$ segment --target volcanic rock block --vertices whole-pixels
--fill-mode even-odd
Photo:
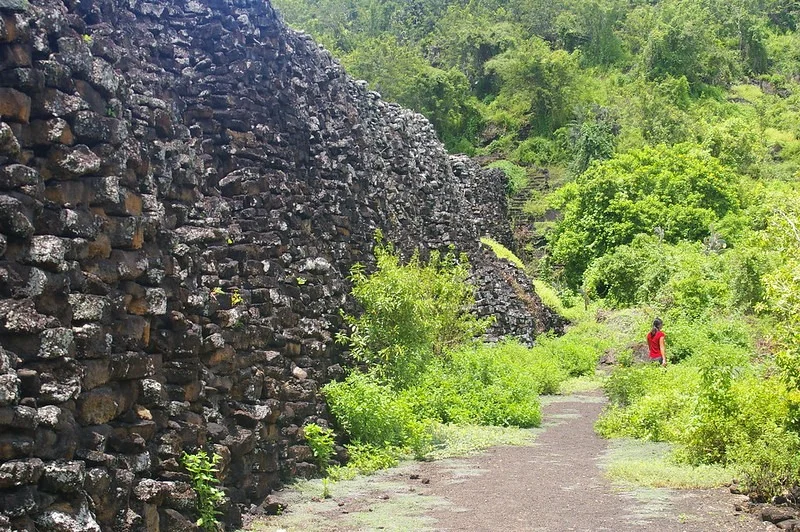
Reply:
[[[54,88],[47,88],[44,92],[35,95],[32,102],[32,115],[38,118],[64,117],[81,110],[89,109],[88,103],[78,96],[71,95]],[[64,75],[68,77],[67,73],[62,71],[60,64],[58,67],[54,66],[54,71],[50,77]],[[51,82],[60,86],[67,82],[56,79]],[[45,70],[46,77],[49,72]]]
[[[12,164],[7,166],[0,168],[0,190],[14,190],[18,189],[25,190],[26,187],[32,187],[36,185],[40,182],[40,178],[39,174],[35,169],[25,166],[17,164]],[[0,152],[2,148],[3,123],[0,123]]]
[[[30,299],[24,300],[0,300],[0,333],[5,332],[15,334],[37,334],[46,328],[52,319],[38,313]]]
[[[25,0],[0,0],[0,12],[24,12],[28,9],[29,3]]]
[[[55,329],[47,329],[41,333],[41,345],[38,357],[46,359],[71,357],[74,352],[74,334],[71,329],[61,328]]]
[[[0,489],[4,489],[28,485],[36,485],[44,471],[44,463],[39,458],[32,458],[24,460],[13,460],[0,464]]]
[[[67,242],[63,239],[55,236],[45,235],[32,237],[26,257],[28,263],[39,266],[44,269],[51,271],[62,271],[65,266],[65,259],[67,251]]]
[[[101,532],[101,528],[84,502],[77,511],[71,512],[66,512],[59,508],[49,509],[36,518],[36,522],[40,530],[65,531],[71,531],[78,530],[86,532]]]
[[[78,141],[89,145],[93,145],[101,143],[108,143],[117,146],[123,142],[127,137],[127,130],[123,122],[114,118],[105,117],[91,111],[80,111],[73,116],[72,121],[72,129]]]
[[[7,123],[0,121],[0,155],[15,156],[19,154],[21,148],[19,142],[10,126]]]
[[[5,120],[23,123],[28,123],[31,115],[31,98],[25,94],[15,89],[9,88],[0,88],[0,117]]]
[[[111,304],[105,297],[87,294],[69,294],[69,303],[72,307],[73,319],[77,321],[93,321],[98,322],[104,320]]]
[[[72,147],[60,145],[54,145],[51,150],[49,159],[50,163],[49,168],[53,177],[69,179],[97,172],[100,168],[101,163],[101,159],[95,154],[85,145],[79,145]]]
[[[104,386],[86,392],[79,397],[77,415],[79,422],[86,425],[101,425],[114,419],[120,410],[121,402],[120,395],[113,388]]]
[[[19,391],[20,383],[19,379],[16,375],[10,374],[0,375],[0,406],[6,406],[14,404],[20,399],[20,395]]]
[[[85,475],[85,466],[84,462],[76,461],[58,461],[45,464],[40,487],[43,491],[71,493],[82,489]]]
[[[72,130],[67,122],[59,117],[47,120],[36,120],[31,123],[31,141],[37,145],[61,144],[68,145],[72,145],[75,140]]]
[[[34,232],[34,227],[31,221],[25,213],[26,210],[21,202],[15,198],[10,196],[0,195],[0,232],[12,237],[23,239],[30,238]]]

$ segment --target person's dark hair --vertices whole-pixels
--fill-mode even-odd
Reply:
[[[650,337],[653,337],[661,328],[663,324],[662,320],[660,318],[656,318],[653,322],[653,327],[650,332]]]

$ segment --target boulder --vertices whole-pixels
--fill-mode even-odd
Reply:
[[[0,116],[3,120],[24,123],[28,123],[31,115],[31,98],[25,94],[15,89],[0,87]]]

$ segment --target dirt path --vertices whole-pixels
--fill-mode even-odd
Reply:
[[[376,530],[502,531],[630,531],[655,530],[668,532],[743,531],[766,530],[765,525],[751,515],[734,513],[733,505],[742,499],[724,489],[712,490],[620,489],[604,477],[600,465],[608,444],[594,433],[593,425],[605,402],[598,391],[551,401],[544,407],[545,427],[532,447],[495,447],[472,457],[406,465],[353,484],[333,487],[333,499],[302,503],[296,494],[277,494],[277,501],[283,496],[289,510],[285,516],[270,519],[251,529],[260,531],[275,530],[333,531]]]
[[[724,489],[680,491],[661,489],[622,491],[603,476],[599,463],[608,443],[594,433],[593,425],[603,407],[599,394],[589,396],[573,396],[547,405],[544,410],[547,427],[533,447],[507,447],[491,449],[481,456],[471,459],[482,472],[480,477],[468,482],[453,483],[444,478],[430,484],[430,494],[447,499],[453,507],[434,511],[440,530],[479,531],[498,530],[539,531],[638,531],[642,530],[681,531],[764,530],[763,524],[748,515],[735,515],[733,505],[737,498]]]

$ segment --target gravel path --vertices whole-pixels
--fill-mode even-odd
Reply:
[[[594,433],[593,426],[605,402],[598,392],[587,396],[573,396],[548,404],[544,409],[545,429],[533,447],[499,447],[467,460],[460,467],[469,470],[471,465],[481,474],[467,479],[439,473],[435,464],[429,464],[431,479],[427,493],[445,499],[452,504],[428,514],[436,519],[435,529],[446,531],[639,531],[643,530],[674,531],[738,531],[765,530],[765,525],[750,515],[734,513],[734,503],[743,497],[730,494],[727,489],[697,490],[638,489],[626,492],[616,487],[603,476],[599,463],[608,443]]]
[[[735,513],[734,503],[745,498],[730,494],[727,489],[703,490],[680,490],[631,488],[626,491],[605,478],[599,464],[607,452],[608,442],[594,434],[593,426],[606,401],[600,391],[578,395],[545,399],[544,424],[534,445],[526,447],[495,447],[471,457],[428,462],[415,462],[352,481],[336,483],[331,489],[332,498],[324,499],[294,490],[279,491],[269,498],[287,508],[285,514],[255,521],[247,529],[255,532],[296,531],[344,532],[384,530],[403,531],[558,532],[575,531],[657,531],[662,532],[754,531],[777,530],[773,525],[766,525],[752,515]],[[314,484],[311,490],[318,490],[321,484]]]

